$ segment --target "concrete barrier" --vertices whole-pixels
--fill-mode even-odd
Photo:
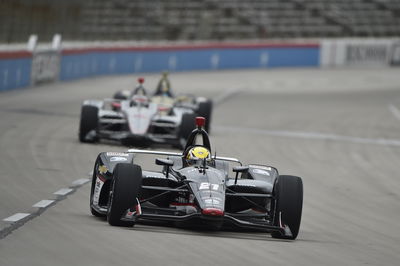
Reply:
[[[174,71],[209,70],[226,69],[257,68],[293,67],[346,66],[368,66],[399,65],[399,39],[336,39],[334,40],[322,40],[310,43],[300,42],[270,43],[245,43],[241,42],[223,43],[199,43],[187,44],[171,43],[162,45],[149,43],[145,44],[97,43],[85,43],[77,47],[66,46],[62,51],[55,50],[50,53],[46,52],[8,51],[0,51],[0,91],[33,85],[37,83],[59,80],[70,80],[100,75],[121,74],[148,72],[157,72],[165,70]]]
[[[190,46],[186,45],[157,46],[135,47],[123,47],[115,48],[109,47],[99,48],[65,49],[62,54],[60,77],[61,80],[68,80],[96,75],[129,73],[148,72],[157,72],[165,70],[174,71],[208,70],[219,69],[250,68],[289,67],[315,67],[319,65],[319,43],[313,43],[311,44],[242,44],[206,45],[208,44]]]

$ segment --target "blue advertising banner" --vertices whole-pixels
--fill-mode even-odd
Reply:
[[[144,49],[130,48],[113,50],[112,48],[104,49],[87,49],[79,51],[68,50],[64,52],[61,61],[60,80],[67,80],[98,75],[123,74],[129,73],[152,72],[157,72],[165,70],[174,71],[208,70],[223,69],[256,68],[291,67],[314,67],[319,66],[319,45],[282,45],[284,46],[275,45],[270,47],[251,46],[245,47],[232,47],[228,46],[224,47],[217,46],[197,47],[193,48],[183,47],[148,48]]]
[[[29,86],[30,85],[30,81],[32,58],[23,56],[16,54],[14,58],[10,53],[6,56],[2,56],[0,53],[0,91],[4,91],[17,88]]]

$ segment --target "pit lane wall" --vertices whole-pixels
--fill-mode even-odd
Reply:
[[[159,44],[129,43],[92,43],[72,44],[64,43],[62,50],[40,49],[31,52],[21,51],[0,51],[0,91],[33,85],[44,82],[50,82],[58,80],[70,80],[101,75],[170,71],[212,70],[225,69],[293,67],[314,67],[375,66],[400,65],[400,39],[335,39],[333,40],[301,41],[270,42],[266,43],[257,42],[249,43],[238,42],[226,43]]]

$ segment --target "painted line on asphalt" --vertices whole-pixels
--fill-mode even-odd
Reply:
[[[226,90],[222,93],[216,97],[214,98],[213,103],[217,106],[221,104],[225,101],[226,101],[230,98],[234,96],[242,91],[242,89],[238,88],[232,88],[234,89],[230,89]]]
[[[68,188],[63,188],[53,193],[55,195],[57,195],[57,198],[53,200],[42,200],[36,203],[32,207],[38,208],[35,212],[29,213],[17,213],[2,220],[7,223],[7,225],[0,228],[0,239],[4,238],[15,230],[19,228],[29,221],[37,217],[51,207],[55,206],[59,202],[67,198],[67,196],[71,194],[76,192],[79,188],[91,180],[88,178],[81,178],[83,179],[78,179],[72,182],[71,186]]]
[[[90,181],[88,178],[81,178],[83,179],[78,179],[72,182],[72,185],[75,186],[80,186]]]
[[[11,223],[17,222],[31,215],[30,213],[17,213],[4,219],[3,220],[3,221],[8,222],[13,222]]]
[[[33,205],[32,206],[32,207],[39,208],[45,208],[49,206],[50,205],[56,201],[54,200],[42,200],[38,202]]]
[[[400,111],[397,107],[392,104],[389,104],[388,109],[389,107],[390,112],[400,121]]]
[[[67,188],[63,188],[53,193],[55,195],[65,196],[66,195],[72,192],[73,190],[74,189]]]
[[[400,139],[369,138],[366,138],[349,136],[330,134],[315,132],[288,131],[284,130],[273,130],[254,128],[241,127],[223,126],[214,126],[213,130],[221,132],[241,133],[250,134],[266,135],[271,136],[284,137],[297,138],[308,139],[327,140],[347,142],[353,143],[370,144],[388,146],[400,146]]]

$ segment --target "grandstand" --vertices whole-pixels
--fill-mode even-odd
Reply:
[[[39,35],[40,40],[47,41],[56,33],[61,33],[64,40],[222,40],[294,38],[347,37],[381,37],[400,36],[400,0],[233,0],[88,0],[84,1],[70,0],[66,1],[46,0],[1,0],[0,5],[0,43],[25,42],[30,34],[35,33]]]

